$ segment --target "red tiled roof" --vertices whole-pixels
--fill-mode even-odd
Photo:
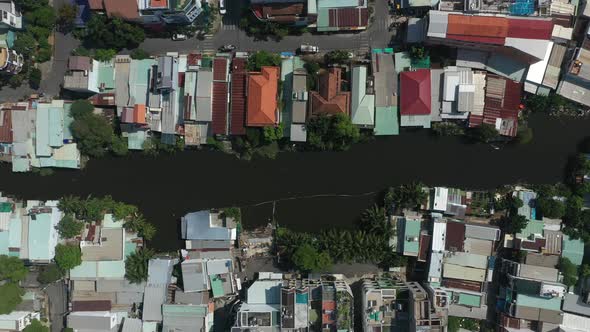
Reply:
[[[168,1],[166,0],[150,0],[150,8],[167,8],[168,6]]]
[[[188,65],[193,66],[199,65],[198,64],[198,62],[201,58],[202,60],[202,55],[200,53],[196,54],[194,53],[190,53],[192,54],[188,54],[187,61]]]
[[[92,301],[73,301],[72,306],[72,312],[81,311],[111,311],[111,300],[94,300]]]
[[[445,245],[445,249],[448,251],[458,251],[462,252],[464,248],[465,232],[465,224],[457,222],[453,222],[449,221],[447,224],[446,238]]]
[[[260,127],[269,126],[275,126],[277,123],[277,97],[279,73],[279,68],[272,66],[263,66],[260,73],[250,73],[248,81],[248,92],[247,125]]]
[[[504,17],[482,16],[472,16],[456,14],[449,14],[448,18],[447,35],[454,35],[475,36],[484,37],[505,38],[508,33],[508,19]]]
[[[213,82],[212,109],[212,134],[221,134],[223,135],[227,134],[227,103],[228,83],[222,82]]]
[[[216,57],[213,61],[213,80],[216,81],[226,81],[227,71],[227,59],[223,57]]]
[[[125,123],[146,124],[146,108],[144,104],[137,104],[132,107],[124,107],[122,113],[121,118],[121,122]]]
[[[91,10],[102,10],[104,9],[103,5],[103,1],[101,0],[89,0],[88,2]]]
[[[400,75],[400,93],[401,97],[400,106],[400,115],[426,115],[431,114],[431,81],[430,70],[426,69],[418,69],[420,70],[403,72]]]
[[[330,68],[329,72],[323,71],[319,77],[319,92],[313,91],[310,93],[311,103],[311,113],[315,115],[320,113],[331,114],[343,113],[348,115],[349,111],[350,97],[350,92],[341,91],[341,68]]]
[[[334,27],[362,27],[367,25],[369,16],[367,8],[334,8],[329,10],[329,26]]]
[[[245,71],[247,61],[243,58],[234,58],[232,62],[232,73],[231,96],[231,111],[230,130],[230,134],[235,135],[243,135],[246,133],[245,126],[246,102],[246,97],[245,95],[247,79],[247,75]]]
[[[12,128],[12,123],[11,116],[12,110],[8,109],[4,110],[0,110],[0,143],[12,143],[13,139]]]
[[[137,0],[104,0],[104,7],[106,12],[109,17],[118,17],[123,19],[132,20],[139,18],[139,10]]]
[[[514,38],[537,39],[542,39],[547,40],[551,39],[553,28],[553,24],[552,20],[530,19],[523,19],[511,18],[509,20],[507,37]]]

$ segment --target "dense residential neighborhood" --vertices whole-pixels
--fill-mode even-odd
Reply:
[[[590,140],[579,141],[562,172],[562,182],[513,179],[501,186],[448,184],[423,174],[426,184],[406,173],[412,159],[424,154],[433,173],[448,167],[457,154],[388,151],[398,162],[380,175],[380,190],[366,184],[358,166],[339,161],[347,176],[334,181],[344,188],[361,182],[362,193],[329,192],[328,178],[312,195],[290,186],[275,192],[229,167],[220,170],[233,184],[224,187],[202,158],[186,172],[163,168],[142,174],[149,158],[135,160],[135,169],[159,203],[146,207],[136,182],[121,192],[84,188],[84,194],[61,195],[57,187],[74,181],[92,159],[103,159],[110,186],[124,177],[116,168],[141,154],[156,160],[176,160],[174,153],[239,159],[244,167],[255,168],[282,153],[293,158],[310,158],[314,166],[297,170],[306,176],[334,171],[315,164],[318,154],[336,160],[357,143],[359,149],[401,138],[446,141],[469,145],[470,149],[498,151],[533,141],[532,115],[547,121],[584,120],[590,113],[590,76],[583,65],[590,60],[590,10],[585,2],[564,0],[247,0],[0,0],[0,161],[22,188],[33,183],[34,191],[0,192],[0,332],[251,332],[370,332],[590,332],[590,219]],[[346,221],[317,222],[337,214],[324,202],[304,211],[308,229],[283,222],[276,204],[299,199],[364,199],[362,212]],[[246,196],[234,202],[228,192],[265,190],[264,201]],[[280,168],[281,177],[272,177],[272,187],[282,187],[291,170]],[[216,190],[188,180],[214,178]],[[501,162],[494,171],[509,174],[516,165]],[[173,198],[179,193],[192,203],[188,209]],[[452,171],[460,175],[476,164],[468,162]],[[268,205],[270,218],[251,212]],[[174,183],[167,172],[182,173],[183,181]],[[402,173],[404,181],[395,183],[388,173]],[[547,164],[555,157],[537,148]],[[56,179],[46,189],[40,176]],[[195,191],[207,193],[202,201],[193,200]],[[223,195],[224,206],[216,206],[214,195]],[[151,217],[147,210],[159,210],[162,220]],[[164,178],[168,186],[159,186],[155,178]],[[374,166],[378,158],[359,161]],[[535,172],[544,173],[544,162]]]

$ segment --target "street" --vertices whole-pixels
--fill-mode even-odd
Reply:
[[[64,317],[67,312],[67,292],[66,287],[63,281],[58,281],[47,286],[46,290],[47,296],[49,299],[49,307],[51,322],[51,332],[61,332],[64,327]]]
[[[271,37],[267,40],[258,40],[239,29],[239,23],[242,10],[240,1],[229,1],[226,15],[222,19],[222,24],[219,30],[215,35],[207,36],[203,39],[193,38],[182,41],[172,41],[171,39],[153,38],[146,39],[139,47],[154,55],[160,55],[169,52],[187,53],[197,51],[215,51],[222,45],[231,44],[235,45],[239,51],[253,51],[264,50],[274,52],[289,51],[293,52],[303,44],[318,45],[321,51],[344,49],[359,53],[366,53],[372,48],[382,48],[388,46],[393,34],[389,29],[389,15],[386,1],[375,1],[373,21],[368,30],[355,33],[318,34],[306,33],[300,36],[288,36],[279,41],[275,41]],[[0,89],[0,99],[7,101],[19,100],[33,93],[42,92],[49,96],[58,96],[63,82],[63,78],[67,68],[67,61],[71,51],[81,44],[71,34],[65,35],[56,31],[54,35],[54,42],[53,57],[51,61],[38,65],[42,72],[43,77],[39,91],[32,90],[27,83],[16,89],[6,86]],[[63,3],[69,3],[69,0],[54,0],[53,4],[56,11]],[[121,53],[128,53],[130,50],[125,50]]]

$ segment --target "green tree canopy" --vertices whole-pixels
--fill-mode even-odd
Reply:
[[[352,124],[349,116],[340,113],[330,116],[324,114],[311,118],[307,125],[308,137],[308,146],[313,150],[331,150],[342,151],[346,150],[353,144],[358,142],[360,138],[359,128]]]
[[[138,48],[136,49],[135,49],[130,53],[130,57],[133,59],[138,60],[148,59],[150,57],[150,53],[142,49]]]
[[[59,268],[65,271],[73,268],[81,264],[82,262],[81,258],[82,254],[80,248],[74,245],[68,245],[58,244],[55,249],[55,261]]]
[[[80,99],[73,102],[70,109],[70,114],[72,118],[77,119],[82,118],[89,115],[93,112],[94,108],[94,107],[89,101],[84,99]]]
[[[72,214],[65,214],[56,227],[58,232],[62,238],[72,238],[80,235],[85,223],[76,220]]]
[[[133,24],[125,22],[118,18],[109,18],[105,15],[93,14],[87,23],[84,38],[85,44],[100,49],[111,49],[120,50],[124,48],[132,49],[138,46],[145,38],[144,30]]]
[[[45,284],[53,283],[54,282],[62,278],[63,276],[63,271],[59,269],[59,267],[55,264],[50,264],[42,267],[37,279],[40,283]]]
[[[18,6],[24,11],[31,11],[36,9],[39,8],[48,6],[48,0],[14,0],[14,3]]]
[[[558,219],[563,217],[565,213],[565,204],[562,202],[546,196],[542,196],[536,199],[536,207],[543,216],[549,218]]]
[[[13,49],[17,52],[27,57],[31,55],[36,51],[37,47],[37,42],[33,34],[29,32],[17,32],[16,36],[16,40],[14,42]]]
[[[0,299],[2,299],[0,302],[0,314],[8,314],[14,310],[18,304],[22,303],[22,296],[24,295],[24,291],[14,282],[10,282],[0,286]]]
[[[279,66],[281,62],[281,59],[279,54],[269,52],[265,51],[258,51],[250,55],[248,59],[248,69],[252,71],[260,71],[263,66]]]
[[[114,134],[112,125],[102,116],[91,113],[80,117],[74,117],[74,120],[71,125],[72,133],[77,142],[78,147],[83,154],[93,157],[100,157],[104,155],[111,145],[112,139]]]
[[[471,129],[471,137],[476,141],[484,143],[488,143],[492,141],[497,138],[499,134],[495,127],[492,125],[485,123],[484,122],[481,126]]]
[[[563,282],[566,286],[571,287],[576,285],[578,278],[578,269],[576,265],[571,262],[567,257],[561,257],[559,263],[559,269],[563,276]]]
[[[292,260],[295,265],[299,270],[307,272],[313,271],[314,272],[318,272],[325,271],[330,268],[332,263],[330,258],[327,252],[318,252],[316,248],[308,244],[304,244],[297,249],[294,253]]]
[[[39,89],[42,78],[42,74],[40,69],[34,67],[30,69],[29,74],[29,83],[31,88],[34,89]]]
[[[39,320],[35,319],[34,318],[31,322],[31,324],[26,327],[23,331],[24,332],[49,332],[49,328],[46,326],[42,325],[42,324]]]
[[[5,280],[11,282],[17,282],[21,281],[25,279],[28,273],[28,271],[24,264],[19,258],[11,256],[4,255],[0,255],[0,281]]]
[[[132,283],[138,284],[142,282],[147,280],[148,274],[148,263],[150,259],[154,257],[154,252],[150,249],[142,249],[135,252],[128,256],[125,261],[125,278]]]
[[[125,156],[129,153],[128,146],[128,142],[127,138],[118,136],[119,135],[113,135],[111,141],[111,147],[112,153],[116,156]]]
[[[580,271],[580,275],[582,278],[586,278],[590,277],[590,265],[588,264],[583,264],[581,267]]]
[[[349,52],[345,50],[334,50],[327,53],[326,52],[325,58],[326,62],[330,64],[339,63],[343,63],[349,60]]]
[[[53,28],[56,22],[56,16],[52,6],[42,6],[31,11],[25,14],[25,18],[28,24],[49,29]]]
[[[116,55],[117,51],[113,49],[97,49],[94,55],[94,59],[98,61],[109,61],[113,59]]]
[[[410,182],[412,183],[402,185],[395,187],[390,188],[386,196],[386,204],[388,205],[392,203],[396,205],[396,208],[401,209],[410,208],[414,209],[424,202],[427,198],[428,194],[424,189],[424,185],[419,182]]]
[[[503,216],[500,221],[500,226],[502,230],[507,233],[512,234],[521,232],[526,226],[528,222],[526,218],[521,215],[516,214],[508,216]]]
[[[72,29],[77,15],[77,7],[71,4],[64,4],[59,8],[58,13],[58,18],[57,22],[60,27],[63,31],[68,31]]]

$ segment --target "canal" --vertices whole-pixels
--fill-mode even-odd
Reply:
[[[152,158],[138,154],[124,159],[108,158],[91,161],[83,171],[57,171],[54,175],[44,177],[34,174],[15,174],[10,172],[10,165],[0,165],[0,190],[5,194],[27,199],[54,199],[64,195],[99,196],[110,194],[116,199],[137,205],[149,220],[158,227],[158,236],[152,244],[157,250],[178,249],[178,220],[184,213],[202,209],[229,206],[242,206],[244,215],[244,226],[248,228],[266,224],[271,216],[273,208],[272,200],[276,200],[276,216],[279,223],[298,230],[316,231],[326,227],[351,227],[363,210],[375,201],[377,193],[389,186],[419,180],[429,185],[443,185],[476,189],[486,189],[519,182],[536,183],[554,183],[561,180],[568,157],[575,153],[577,144],[590,133],[590,120],[572,119],[558,119],[535,116],[530,122],[534,130],[534,141],[526,146],[515,145],[496,150],[488,145],[463,143],[455,137],[434,138],[425,131],[403,132],[401,136],[380,138],[369,143],[356,145],[350,151],[338,153],[283,153],[275,160],[241,161],[232,156],[217,152],[186,152]]]

